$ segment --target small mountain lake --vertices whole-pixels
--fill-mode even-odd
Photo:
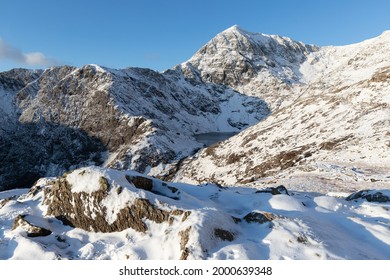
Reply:
[[[196,140],[197,141],[207,146],[209,146],[217,142],[225,140],[237,134],[239,132],[211,132],[207,133],[195,134],[193,135]]]

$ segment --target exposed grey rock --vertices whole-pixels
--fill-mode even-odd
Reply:
[[[301,236],[300,234],[297,238],[297,241],[300,243],[306,244],[308,243],[308,239],[306,235],[301,234]]]
[[[4,198],[6,199],[1,199],[0,202],[0,209],[4,207],[10,200],[11,202],[11,199],[9,198]]]
[[[26,215],[18,215],[15,219],[13,225],[12,230],[14,230],[19,227],[21,227],[27,232],[27,236],[30,237],[38,237],[47,236],[51,234],[53,232],[49,230],[35,225],[34,225],[26,220]]]
[[[248,213],[243,219],[249,223],[258,223],[263,224],[269,222],[270,222],[276,218],[276,217],[274,214],[266,212],[250,212],[252,213]]]
[[[215,228],[217,229],[214,229],[214,235],[223,241],[230,241],[230,242],[234,240],[234,234],[224,229],[219,228]]]
[[[275,195],[284,194],[289,195],[288,191],[285,186],[281,185],[277,187],[272,187],[264,189],[265,190],[259,190],[255,192],[257,193],[272,193],[270,194]]]
[[[369,190],[363,190],[356,192],[348,196],[346,199],[348,201],[360,199],[365,199],[369,202],[378,202],[382,203],[389,202],[390,200],[390,196],[383,194],[382,192]]]
[[[133,184],[136,188],[143,189],[148,191],[152,191],[153,187],[153,181],[150,179],[145,177],[137,176],[132,177],[127,175],[126,176],[127,181]]]

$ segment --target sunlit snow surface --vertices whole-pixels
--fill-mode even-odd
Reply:
[[[191,231],[189,243],[192,253],[189,258],[198,259],[383,259],[390,259],[390,202],[383,203],[369,202],[364,199],[346,201],[347,193],[335,193],[323,194],[289,190],[289,195],[283,194],[275,195],[260,192],[255,188],[236,187],[232,188],[222,188],[212,184],[207,184],[198,186],[180,183],[168,183],[178,189],[180,195],[178,200],[135,188],[124,180],[125,174],[135,174],[134,172],[95,168],[86,168],[83,174],[87,173],[92,185],[101,176],[105,176],[112,186],[123,186],[122,197],[113,192],[105,199],[106,207],[112,209],[109,213],[114,213],[116,204],[123,206],[132,202],[135,197],[145,198],[166,210],[181,209],[192,212],[185,222],[176,221],[172,227],[165,223],[157,224],[151,221],[146,221],[149,230],[144,234],[131,229],[113,233],[98,233],[65,226],[56,218],[45,215],[46,206],[42,205],[43,192],[33,195],[27,195],[28,190],[15,190],[0,193],[0,205],[5,198],[12,198],[0,208],[0,259],[180,259],[180,231],[191,226]],[[27,214],[32,223],[51,230],[52,234],[45,237],[28,237],[22,228],[12,229],[14,218],[21,214]],[[277,218],[264,224],[246,222],[243,217],[252,211],[273,213]],[[94,189],[70,174],[73,192],[90,192]],[[221,240],[212,235],[214,228],[224,228],[234,235],[234,241]],[[50,188],[51,178],[38,183],[46,188]],[[154,179],[154,186],[161,186],[162,182]],[[241,222],[235,223],[231,217],[241,218]],[[390,195],[390,190],[381,190],[384,195]],[[116,218],[106,217],[111,220]]]

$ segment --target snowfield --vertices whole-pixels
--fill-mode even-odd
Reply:
[[[89,197],[98,191],[101,178],[106,178],[109,187],[97,208],[90,213],[102,211],[108,224],[113,223],[119,214],[121,209],[134,204],[136,199],[146,199],[157,208],[169,213],[191,213],[170,216],[168,220],[155,222],[147,218],[142,218],[147,229],[143,232],[130,228],[117,232],[99,232],[72,227],[47,214],[50,207],[47,202],[50,192],[59,178],[42,179],[30,190],[14,190],[0,193],[0,259],[184,259],[295,259],[390,259],[390,190],[380,190],[358,193],[351,200],[350,193],[330,193],[326,194],[286,190],[282,187],[271,189],[263,189],[239,187],[227,188],[211,184],[199,185],[165,182],[148,177],[143,177],[150,180],[153,186],[150,191],[137,187],[126,179],[130,176],[145,176],[135,172],[90,167],[76,170],[61,178],[68,181],[72,193],[85,193],[83,204],[92,203]],[[50,231],[50,235],[31,237],[31,226],[40,227]],[[21,215],[30,226],[16,222]],[[366,200],[376,196],[382,199],[382,202]],[[69,215],[80,215],[76,210]]]

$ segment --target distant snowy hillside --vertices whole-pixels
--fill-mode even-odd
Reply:
[[[230,259],[390,259],[390,192],[386,190],[355,193],[351,195],[338,193],[328,195],[290,191],[281,186],[275,189],[235,188],[224,188],[211,184],[199,186],[165,182],[147,177],[135,172],[96,168],[83,168],[64,175],[60,178],[48,178],[39,180],[31,190],[16,190],[0,193],[0,259]]]

